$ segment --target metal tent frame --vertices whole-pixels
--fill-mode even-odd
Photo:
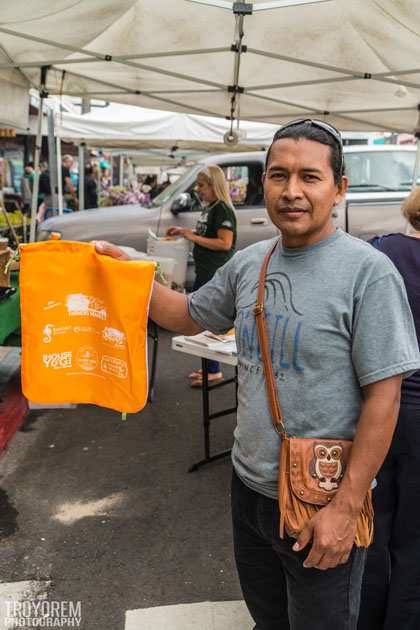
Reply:
[[[230,97],[230,107],[224,116],[232,122],[240,119],[240,101],[242,94],[260,101],[289,105],[294,111],[268,114],[259,114],[257,104],[255,114],[247,115],[248,120],[267,120],[286,119],[291,117],[310,116],[334,117],[356,124],[377,126],[386,131],[402,132],[407,130],[376,123],[371,119],[359,118],[360,113],[375,115],[392,111],[414,111],[416,106],[396,108],[384,107],[360,109],[340,109],[322,110],[307,107],[302,103],[265,96],[263,92],[273,89],[297,88],[307,86],[324,85],[356,81],[371,81],[420,90],[420,83],[409,80],[408,76],[420,73],[420,67],[411,67],[373,74],[368,68],[346,68],[249,47],[243,44],[245,33],[245,19],[252,19],[252,15],[259,12],[303,5],[328,3],[332,0],[276,0],[254,4],[247,2],[228,2],[224,0],[185,0],[190,3],[195,3],[231,11],[235,22],[233,43],[224,47],[161,51],[124,55],[116,55],[98,52],[2,27],[0,33],[53,47],[67,52],[82,55],[76,58],[53,58],[40,61],[19,61],[0,64],[0,70],[16,68],[23,72],[29,69],[46,67],[50,70],[62,71],[65,65],[65,75],[90,80],[105,90],[93,89],[65,92],[71,96],[90,97],[111,97],[125,94],[140,95],[170,107],[185,108],[185,102],[174,99],[173,95],[228,93]],[[243,85],[241,81],[241,61],[244,55],[252,55],[263,58],[269,58],[303,67],[335,73],[337,77],[330,77],[289,82],[279,82],[267,84]],[[108,82],[88,74],[83,74],[83,64],[103,62],[116,66],[120,65],[189,82],[198,86],[190,89],[138,90],[126,85]],[[204,78],[172,71],[153,65],[143,64],[142,60],[153,60],[196,55],[215,55],[231,51],[233,58],[232,82],[228,85]],[[218,117],[220,113],[189,104],[188,111]],[[80,72],[69,71],[70,66],[80,66]],[[48,94],[58,94],[58,90],[50,89]],[[39,83],[38,89],[46,89]]]

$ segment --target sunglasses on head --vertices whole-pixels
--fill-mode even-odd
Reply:
[[[341,158],[341,169],[343,169],[344,163],[342,138],[340,132],[334,127],[328,123],[315,119],[299,119],[288,122],[281,127],[281,131],[292,127],[297,126],[304,124],[309,124],[315,127],[323,130],[333,137],[339,146]]]

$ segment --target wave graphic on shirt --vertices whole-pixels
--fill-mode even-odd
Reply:
[[[293,311],[296,315],[303,316],[302,312],[298,310],[294,303],[293,296],[293,289],[292,284],[288,275],[282,272],[271,272],[266,275],[264,300],[265,304],[271,303],[275,305],[280,298],[284,305],[285,311]],[[251,287],[251,293],[258,293],[259,280]],[[246,309],[253,307],[256,300],[240,308]]]

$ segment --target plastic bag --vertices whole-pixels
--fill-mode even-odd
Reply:
[[[20,285],[22,332],[22,389],[26,398],[37,403],[91,403],[126,413],[138,412],[146,403],[148,390],[147,333],[148,310],[156,264],[149,261],[120,261],[97,253],[93,244],[65,241],[47,241],[21,245]]]

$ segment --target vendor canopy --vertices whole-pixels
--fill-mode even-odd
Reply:
[[[2,48],[19,72],[35,85],[40,83],[40,64],[50,65],[46,85],[50,92],[92,96],[147,107],[205,115],[230,116],[279,124],[289,119],[310,116],[322,117],[344,130],[381,130],[413,131],[416,125],[420,98],[420,13],[417,0],[255,0],[253,4],[218,0],[94,0],[76,3],[72,0],[32,0],[16,0],[0,4],[0,32]],[[0,70],[11,69],[10,61],[1,64]]]
[[[232,147],[223,144],[223,137],[230,127],[229,122],[221,119],[180,113],[174,113],[118,104],[96,110],[84,115],[69,113],[64,113],[57,117],[60,135],[64,140],[83,141],[91,146],[128,148],[132,147],[146,149],[158,148],[173,152],[177,158],[182,157],[182,149],[202,151],[231,151]],[[253,122],[242,122],[241,127],[241,136],[238,143],[233,149],[242,151],[265,147],[270,144],[277,128],[273,125]],[[57,106],[57,98],[52,105]],[[160,158],[156,155],[156,161]]]

